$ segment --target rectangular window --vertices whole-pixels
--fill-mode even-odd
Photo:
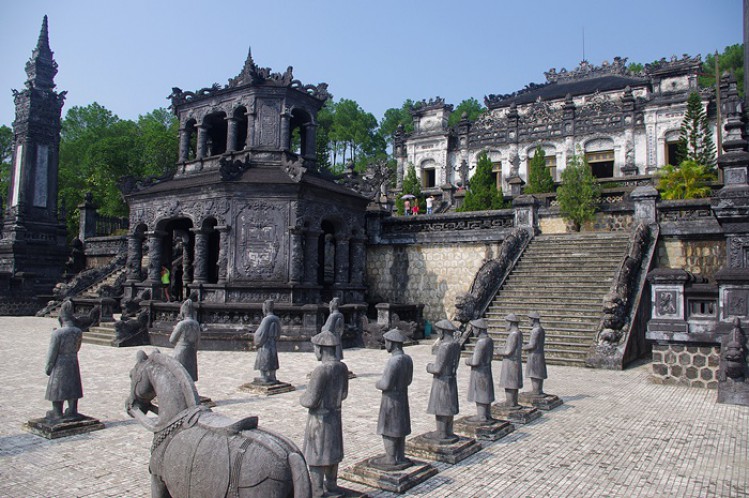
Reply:
[[[497,190],[500,191],[502,190],[502,177],[501,160],[496,162],[492,163],[492,177],[495,183]]]
[[[585,156],[591,168],[593,175],[597,178],[609,178],[613,177],[614,167],[614,150],[608,150],[606,151],[588,152]]]
[[[557,180],[556,172],[557,170],[557,166],[556,155],[545,155],[545,162],[550,174],[551,178],[555,181]]]
[[[422,170],[422,188],[432,188],[436,186],[436,174],[435,169],[430,168]]]
[[[665,143],[665,164],[670,164],[676,166],[678,165],[678,141],[670,141]]]

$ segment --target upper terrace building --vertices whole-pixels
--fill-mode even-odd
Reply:
[[[687,99],[691,92],[699,92],[697,77],[701,68],[701,59],[686,57],[680,59],[664,60],[648,65],[639,74],[628,71],[625,59],[617,57],[613,62],[594,66],[585,61],[572,71],[552,69],[546,73],[546,84],[529,84],[525,89],[506,95],[490,95],[485,98],[487,111],[474,122],[463,119],[455,127],[448,127],[448,120],[453,108],[439,98],[418,104],[412,109],[414,132],[397,134],[395,142],[399,187],[408,165],[413,164],[424,188],[437,188],[445,184],[464,185],[473,173],[480,153],[485,150],[493,163],[498,187],[509,193],[508,179],[519,177],[526,181],[529,162],[538,145],[545,151],[547,165],[557,182],[569,157],[578,151],[584,153],[597,177],[604,178],[653,173],[656,169],[673,161]],[[704,106],[710,105],[714,91],[701,91]]]

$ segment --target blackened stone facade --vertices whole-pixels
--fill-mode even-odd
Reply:
[[[54,78],[57,72],[57,65],[49,45],[47,17],[45,15],[37,44],[26,66],[27,80],[22,91],[13,91],[16,109],[10,183],[0,242],[0,314],[17,315],[34,314],[59,280],[67,255],[65,226],[59,223],[57,210],[58,184],[58,161],[62,108],[66,92],[56,92]]]

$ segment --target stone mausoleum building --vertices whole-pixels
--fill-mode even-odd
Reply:
[[[304,85],[293,78],[291,66],[282,75],[256,65],[250,53],[242,71],[224,87],[216,85],[193,93],[174,88],[171,96],[172,108],[180,123],[179,161],[174,176],[149,183],[129,182],[126,197],[130,210],[125,298],[133,297],[146,288],[151,290],[155,298],[162,298],[161,266],[169,268],[180,289],[178,298],[194,293],[203,304],[218,306],[216,313],[204,312],[205,323],[222,323],[235,331],[246,323],[241,307],[273,298],[277,309],[297,310],[290,329],[296,325],[307,330],[299,338],[300,342],[320,328],[317,322],[303,324],[302,306],[313,305],[312,317],[317,314],[317,304],[338,296],[343,304],[364,302],[366,253],[364,227],[368,199],[317,172],[315,149],[316,114],[329,97],[326,84]],[[144,246],[148,248],[147,273],[143,274]]]
[[[604,178],[650,174],[673,161],[688,97],[691,92],[700,92],[704,104],[714,116],[713,90],[699,90],[697,78],[701,68],[701,57],[664,60],[648,65],[639,74],[628,71],[625,59],[618,57],[597,67],[584,61],[573,71],[551,69],[546,74],[547,83],[531,84],[524,89],[508,95],[490,95],[485,98],[487,111],[474,122],[464,119],[452,128],[447,125],[453,107],[440,98],[420,102],[412,108],[414,131],[410,133],[397,133],[395,142],[399,187],[409,164],[413,164],[424,189],[437,189],[446,184],[457,186],[464,185],[474,172],[479,154],[486,150],[493,163],[497,186],[507,193],[512,193],[510,179],[517,178],[527,181],[528,166],[538,145],[543,149],[553,178],[558,182],[569,157],[579,151],[584,154],[597,177]]]

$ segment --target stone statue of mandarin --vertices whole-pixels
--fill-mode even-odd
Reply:
[[[499,385],[505,389],[506,399],[502,407],[508,409],[520,409],[518,402],[518,395],[519,389],[523,387],[522,366],[522,334],[518,327],[519,321],[515,314],[509,314],[505,319],[508,323],[508,328],[509,334],[506,340],[505,348],[500,354],[503,358],[502,363],[500,381]]]
[[[327,329],[332,332],[337,336],[339,343],[336,349],[336,356],[338,360],[343,360],[342,337],[344,331],[345,319],[344,315],[339,310],[340,303],[339,298],[335,297],[330,300],[329,309],[330,313],[322,329]]]
[[[433,375],[433,380],[427,409],[427,413],[435,415],[437,432],[431,434],[430,438],[446,444],[458,441],[459,437],[454,434],[453,427],[454,416],[459,413],[459,407],[456,375],[460,357],[460,344],[454,340],[453,334],[457,330],[450,320],[442,319],[433,326],[438,330],[440,342],[436,355],[435,361],[426,365],[427,372]]]
[[[322,332],[312,337],[317,359],[322,362],[311,374],[307,389],[300,401],[301,405],[308,409],[308,418],[305,432],[303,453],[309,468],[314,498],[323,497],[326,491],[333,493],[339,490],[337,483],[338,465],[344,457],[341,411],[342,401],[348,396],[348,368],[336,356],[336,347],[341,344],[336,335],[324,327]]]
[[[61,307],[59,318],[62,326],[52,332],[46,363],[46,373],[49,377],[45,398],[52,403],[52,410],[47,412],[46,418],[53,421],[62,419],[73,420],[79,417],[77,405],[79,399],[83,397],[83,393],[78,358],[78,352],[81,346],[82,331],[73,324],[73,305],[71,301],[64,301]],[[67,408],[63,414],[63,402],[67,402]]]
[[[465,360],[466,365],[470,366],[471,370],[468,393],[468,402],[476,402],[477,414],[473,421],[478,422],[489,422],[493,420],[491,416],[491,404],[495,398],[491,366],[494,350],[494,343],[487,333],[488,325],[484,319],[479,319],[469,322],[476,332],[477,338],[474,348],[473,355]]]
[[[278,383],[276,376],[276,372],[279,366],[276,342],[280,335],[281,331],[281,325],[280,320],[274,313],[274,301],[269,299],[264,302],[263,309],[264,317],[254,334],[254,344],[257,349],[257,355],[253,369],[261,371],[261,378],[254,381],[266,384],[273,384]]]
[[[200,325],[197,319],[197,315],[192,300],[188,299],[183,302],[178,318],[181,320],[175,326],[169,339],[170,343],[174,344],[174,350],[173,357],[183,365],[194,381],[198,381],[198,372],[197,351],[199,346],[201,331]]]
[[[528,316],[532,321],[532,330],[531,330],[528,344],[521,348],[528,353],[526,367],[526,377],[530,377],[532,384],[532,394],[539,396],[543,395],[543,382],[547,377],[547,371],[544,351],[545,337],[545,332],[540,323],[540,315],[536,312],[532,312]]]
[[[388,471],[405,469],[413,464],[410,460],[405,457],[405,439],[411,432],[410,412],[408,394],[408,387],[411,383],[413,378],[413,362],[410,356],[404,353],[403,345],[407,338],[399,329],[392,329],[383,335],[386,350],[391,354],[382,376],[377,382],[375,387],[382,391],[382,395],[378,420],[377,433],[382,436],[385,450],[385,456],[371,459],[370,464],[379,469]]]

